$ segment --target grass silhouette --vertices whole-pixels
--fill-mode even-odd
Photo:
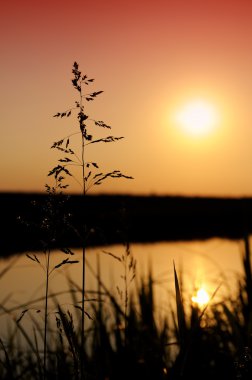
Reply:
[[[93,101],[103,91],[93,91],[85,93],[84,89],[95,81],[80,73],[79,66],[75,61],[72,72],[73,76],[72,85],[79,95],[75,106],[53,115],[57,118],[69,118],[75,111],[77,118],[77,130],[53,143],[52,148],[57,150],[61,155],[56,165],[50,170],[49,175],[54,181],[54,186],[46,185],[47,195],[46,203],[41,206],[41,218],[39,223],[44,256],[43,263],[40,255],[33,253],[27,253],[27,258],[41,267],[45,273],[45,292],[42,298],[44,305],[43,311],[34,309],[35,299],[29,304],[16,306],[11,309],[6,308],[6,298],[1,300],[1,314],[9,315],[12,323],[7,340],[0,336],[0,378],[4,380],[90,379],[107,380],[145,379],[150,380],[186,380],[192,378],[197,380],[250,379],[252,374],[251,338],[252,330],[252,283],[251,252],[248,235],[244,236],[244,251],[242,256],[243,274],[237,279],[236,290],[231,296],[215,303],[214,300],[215,292],[203,311],[191,301],[189,309],[185,307],[187,294],[183,286],[182,276],[178,275],[175,263],[173,273],[175,306],[170,306],[165,315],[159,315],[155,297],[154,286],[155,282],[150,270],[147,278],[137,276],[136,268],[137,264],[132,254],[127,239],[123,242],[125,250],[121,256],[110,252],[104,253],[117,263],[123,282],[123,287],[116,286],[113,293],[102,280],[102,269],[98,258],[96,272],[90,267],[86,258],[87,240],[90,230],[85,214],[86,193],[94,186],[100,185],[109,178],[131,178],[116,170],[101,172],[97,161],[86,159],[86,152],[90,145],[119,141],[122,137],[109,136],[94,138],[89,132],[89,122],[98,129],[111,129],[103,121],[91,119],[86,113],[83,103]],[[72,307],[61,305],[59,301],[59,293],[50,293],[50,275],[62,267],[74,264],[78,265],[78,260],[73,259],[74,253],[69,247],[60,247],[64,258],[52,266],[51,257],[53,247],[68,228],[73,229],[82,246],[82,277],[80,286],[74,279],[66,277]],[[68,186],[66,179],[72,178],[80,184],[83,198],[83,222],[80,230],[71,224],[71,217],[67,212],[67,199],[60,196]],[[90,293],[86,288],[86,271],[87,267],[96,278],[97,290]],[[0,274],[0,281],[13,266],[14,258]],[[77,134],[80,138],[80,145],[75,150],[71,139]],[[11,319],[14,308],[22,311],[16,319]],[[33,334],[26,331],[24,320],[29,321]],[[54,309],[49,313],[48,300],[53,301]],[[43,314],[43,327],[39,322],[37,316]]]

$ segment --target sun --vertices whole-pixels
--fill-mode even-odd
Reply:
[[[195,296],[194,295],[191,299],[193,303],[199,305],[197,306],[202,307],[204,306],[208,303],[210,299],[209,295],[206,290],[202,287],[198,289]]]
[[[215,107],[206,101],[200,99],[198,100],[194,100],[189,102],[180,108],[176,115],[176,121],[179,126],[187,133],[194,136],[199,136],[208,135],[215,128],[218,123],[218,113]]]

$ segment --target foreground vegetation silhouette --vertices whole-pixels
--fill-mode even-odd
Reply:
[[[237,280],[236,291],[217,303],[214,302],[214,295],[204,309],[199,308],[196,304],[190,303],[190,309],[186,307],[188,295],[183,287],[182,277],[179,277],[174,265],[174,287],[175,307],[170,307],[165,314],[160,315],[160,305],[156,304],[154,294],[155,280],[150,272],[147,278],[135,277],[135,263],[128,246],[123,257],[112,255],[111,260],[118,260],[119,269],[124,267],[131,282],[125,282],[125,288],[112,293],[101,280],[101,269],[98,262],[96,275],[97,283],[97,291],[89,294],[89,320],[85,330],[84,351],[85,368],[84,377],[88,379],[155,379],[242,379],[250,379],[252,374],[251,338],[252,294],[251,252],[248,238],[244,238],[243,273]],[[51,315],[48,340],[46,379],[79,379],[83,357],[81,342],[81,314],[58,304],[57,295],[53,295],[54,311],[54,322]],[[0,374],[1,379],[43,379],[43,362],[38,342],[43,335],[33,314],[28,312],[31,305],[27,305],[18,318],[13,322],[8,340],[0,339],[1,351]],[[78,284],[71,278],[67,278],[73,306],[77,304],[77,300],[82,291]],[[34,326],[34,339],[27,333],[22,325],[24,318],[31,318],[31,322]],[[2,301],[1,308],[3,312],[11,314]],[[166,304],[172,304],[168,298]],[[11,270],[11,266],[5,270]]]
[[[96,120],[89,117],[86,112],[85,103],[92,101],[104,91],[88,91],[89,86],[95,81],[80,71],[78,63],[74,62],[72,70],[73,77],[72,82],[73,88],[77,91],[78,97],[74,106],[62,112],[58,112],[53,116],[59,118],[70,117],[75,110],[77,113],[77,131],[72,132],[54,143],[51,147],[64,155],[58,161],[57,165],[49,172],[48,176],[53,176],[55,181],[53,188],[47,184],[46,187],[49,196],[54,196],[59,192],[61,195],[63,189],[65,189],[70,185],[65,183],[65,177],[72,177],[80,186],[83,199],[83,205],[82,209],[83,217],[81,229],[77,230],[74,226],[70,226],[75,229],[75,231],[81,242],[82,252],[82,277],[81,300],[81,306],[77,305],[81,311],[81,360],[80,373],[81,379],[84,379],[84,372],[85,360],[84,356],[85,336],[85,318],[88,316],[85,310],[86,265],[86,256],[87,238],[91,231],[88,227],[85,215],[85,209],[86,195],[90,188],[100,185],[109,178],[123,178],[132,179],[132,177],[124,175],[118,170],[103,172],[97,162],[87,156],[87,150],[91,144],[110,143],[123,139],[123,137],[116,137],[111,135],[103,137],[94,138],[94,127],[109,130],[112,128],[102,120]],[[45,251],[46,255],[46,290],[44,348],[44,373],[46,376],[47,344],[46,346],[47,328],[47,308],[48,286],[50,271],[49,265],[50,251],[50,244],[56,237],[50,237],[48,247]],[[64,259],[57,267],[63,265],[76,263],[76,260]],[[73,145],[72,140],[76,135],[81,137],[76,150]],[[61,250],[66,254],[74,255],[69,248]],[[49,206],[49,215],[52,211],[52,205]],[[72,170],[77,167],[77,173]],[[52,226],[48,227],[52,230]]]
[[[117,141],[122,137],[105,136],[93,139],[93,134],[88,133],[88,121],[92,122],[97,128],[110,129],[103,121],[90,119],[86,114],[83,101],[90,102],[103,92],[99,91],[84,93],[83,86],[88,86],[94,81],[82,74],[76,61],[72,71],[73,75],[72,84],[79,96],[74,107],[54,115],[58,118],[70,117],[75,108],[77,114],[78,130],[53,143],[52,148],[63,154],[48,175],[54,179],[54,186],[46,185],[48,198],[42,208],[40,225],[41,239],[44,245],[44,262],[41,255],[27,252],[27,259],[41,266],[45,273],[45,291],[43,308],[34,312],[43,315],[43,326],[33,314],[35,301],[9,309],[5,306],[6,298],[1,301],[2,314],[11,316],[19,309],[18,317],[10,320],[11,324],[8,337],[0,337],[0,378],[17,380],[76,379],[118,380],[135,379],[159,380],[170,379],[174,380],[199,379],[250,379],[252,375],[251,339],[252,319],[252,282],[251,255],[248,236],[244,236],[243,273],[237,280],[236,292],[218,303],[214,302],[214,293],[208,304],[202,309],[197,304],[190,302],[190,308],[186,307],[186,292],[183,288],[182,276],[178,276],[174,263],[174,285],[173,292],[175,303],[166,300],[170,305],[165,315],[159,313],[159,307],[156,303],[154,293],[155,281],[150,270],[147,278],[137,276],[136,263],[127,240],[123,242],[125,250],[122,256],[106,252],[111,259],[117,262],[123,281],[123,288],[117,287],[113,294],[102,281],[102,270],[98,257],[96,273],[89,265],[86,259],[86,239],[92,231],[85,217],[86,192],[93,186],[98,185],[109,178],[132,178],[117,171],[101,172],[97,162],[86,158],[86,149],[91,144],[105,143]],[[74,258],[74,251],[67,246],[60,249],[65,258],[52,267],[51,262],[52,248],[55,242],[68,229],[73,229],[82,246],[82,274],[81,285],[71,277],[66,277],[72,308],[60,304],[57,294],[50,294],[50,275],[60,268],[73,264],[80,265]],[[83,221],[81,229],[76,229],[67,211],[67,198],[61,196],[63,190],[67,188],[65,178],[73,178],[80,183],[83,199]],[[91,292],[86,289],[86,269],[93,273],[97,282],[97,290]],[[71,139],[80,134],[80,148],[74,149]],[[29,317],[33,335],[28,332],[23,323]],[[0,280],[12,267],[12,260],[0,274]],[[49,313],[48,304],[49,300],[54,306],[54,311]],[[80,181],[77,175],[80,169]]]

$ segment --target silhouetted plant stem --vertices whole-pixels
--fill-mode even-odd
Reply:
[[[44,324],[44,354],[43,352],[44,358],[44,379],[46,379],[47,367],[47,335],[48,315],[48,298],[49,284],[50,264],[50,251],[49,249],[45,251],[46,259],[46,280],[45,299],[45,305]]]
[[[86,254],[85,241],[82,248],[82,314],[81,333],[81,379],[83,380],[84,378],[84,363],[85,343],[85,304],[84,300],[85,294],[85,277],[86,267],[85,263],[86,261]]]
[[[83,231],[83,235],[82,256],[82,308],[82,312],[81,335],[81,380],[84,380],[85,360],[84,362],[85,344],[85,291],[86,269],[86,228],[86,224],[84,219]],[[82,134],[82,151],[81,155],[82,161],[82,179],[83,193],[82,191],[83,199],[83,211],[85,214],[85,200],[86,192],[85,169],[85,141],[83,133]],[[81,110],[83,109],[82,100],[82,90],[81,88],[80,95],[80,104]]]
[[[128,313],[128,297],[129,299],[128,292],[128,264],[127,260],[129,253],[129,248],[128,243],[125,251],[124,270],[124,275],[125,289],[125,293],[124,298],[125,296],[124,303],[124,342],[125,348],[127,345],[127,337],[128,321],[128,317],[127,319]]]
[[[122,174],[118,169],[107,173],[100,172],[99,165],[95,162],[86,160],[86,147],[91,144],[98,143],[108,143],[118,141],[124,137],[115,137],[110,135],[103,138],[93,139],[93,134],[88,134],[89,123],[92,123],[96,129],[110,129],[112,128],[101,120],[90,119],[84,112],[84,102],[88,102],[92,101],[104,91],[97,91],[85,93],[82,90],[93,83],[94,79],[90,79],[87,75],[82,75],[77,62],[74,62],[72,72],[73,75],[72,84],[74,88],[78,93],[78,101],[75,102],[75,106],[63,112],[59,112],[53,117],[69,117],[73,110],[77,110],[77,117],[79,128],[79,132],[81,135],[81,151],[78,155],[71,147],[70,139],[75,133],[70,134],[62,139],[53,143],[52,148],[56,149],[64,153],[64,157],[58,160],[58,164],[49,172],[49,176],[53,175],[57,183],[59,189],[64,189],[69,186],[63,184],[65,176],[69,176],[76,180],[81,187],[81,192],[83,199],[83,222],[77,235],[81,235],[82,243],[82,278],[81,301],[81,319],[80,360],[81,380],[84,380],[84,371],[85,367],[84,363],[85,351],[85,317],[87,314],[85,308],[86,255],[87,233],[87,222],[85,218],[85,212],[86,194],[92,186],[99,185],[109,178],[125,178],[129,179],[133,178]],[[69,165],[71,167],[75,166],[81,169],[81,180],[79,181],[68,169]]]

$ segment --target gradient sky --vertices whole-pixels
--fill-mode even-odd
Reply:
[[[74,118],[65,120],[53,118],[54,113],[62,112],[74,103],[75,93],[71,85],[73,61],[77,61],[82,72],[95,79],[93,90],[105,90],[92,104],[88,103],[86,112],[89,116],[106,122],[112,126],[112,134],[126,138],[114,144],[99,145],[99,150],[94,149],[94,159],[104,172],[119,168],[123,173],[133,176],[134,180],[113,180],[96,189],[101,192],[147,194],[166,194],[232,196],[252,196],[252,0],[151,0],[137,1],[96,0],[90,1],[72,0],[11,0],[0,3],[1,68],[0,73],[1,92],[0,191],[44,191],[44,184],[48,182],[47,174],[56,162],[56,155],[50,148],[52,143],[78,128]],[[201,98],[215,105],[220,115],[220,124],[209,136],[195,138],[182,132],[173,121],[172,116],[179,107],[195,98]],[[79,191],[78,185],[72,185],[70,191]]]

